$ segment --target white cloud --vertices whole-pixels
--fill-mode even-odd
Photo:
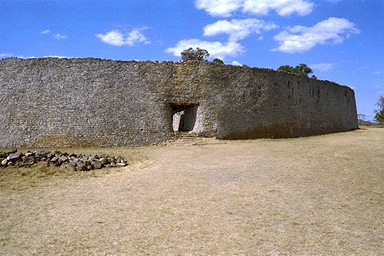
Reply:
[[[321,72],[326,72],[333,69],[337,66],[337,63],[319,63],[317,64],[313,64],[308,66],[312,69],[317,70]]]
[[[0,58],[5,58],[15,56],[12,54],[2,53],[1,55],[0,53]]]
[[[53,38],[56,39],[60,39],[58,40],[69,38],[67,37],[69,36],[61,35],[58,33],[54,35]],[[45,30],[39,33],[43,34],[54,34],[49,30]]]
[[[132,46],[136,43],[144,42],[146,44],[150,44],[150,43],[146,38],[140,31],[147,29],[148,29],[147,27],[140,29],[133,29],[127,36],[124,40],[124,36],[120,31],[116,30],[111,31],[105,34],[106,35],[100,34],[95,35],[102,40],[105,43],[117,46],[128,45]]]
[[[137,29],[133,29],[129,34],[126,40],[126,43],[131,46],[132,46],[137,42],[144,42],[146,44],[150,44],[150,43],[142,33]],[[143,30],[148,28],[143,28],[145,29],[140,29]]]
[[[294,13],[303,16],[311,13],[314,7],[314,3],[310,2],[306,0],[196,0],[195,3],[196,8],[203,9],[211,15],[213,16],[230,17],[232,13],[240,9],[244,13],[248,13],[258,15],[267,15],[270,10],[274,10],[281,16],[288,16]]]
[[[61,59],[64,58],[68,59],[73,58],[77,58],[75,57],[71,57],[56,55],[41,56],[39,57],[33,56],[25,57],[21,55],[19,56],[18,57],[18,58],[25,59],[29,59],[44,58],[57,58]]]
[[[246,19],[240,20],[234,19],[230,21],[224,20],[217,21],[216,23],[207,25],[204,29],[204,36],[214,36],[223,33],[230,34],[229,41],[237,41],[245,38],[252,33],[261,34],[261,30],[265,30],[267,31],[279,27],[274,23],[270,22],[270,23],[257,19]]]
[[[281,16],[288,16],[296,12],[298,15],[302,16],[307,15],[313,11],[314,4],[305,0],[257,0],[259,1],[251,0],[246,0],[244,3],[243,12],[246,12],[259,15],[267,15],[270,10],[274,10]]]
[[[56,39],[60,39],[59,40],[68,38],[68,36],[57,34],[53,37]]]
[[[237,66],[241,66],[242,64],[237,61],[233,61],[232,64],[233,65]]]
[[[213,16],[217,16],[228,17],[232,15],[230,14],[243,6],[244,0],[196,0],[195,2],[195,6],[199,9],[203,9],[211,15]]]
[[[186,40],[179,41],[175,47],[166,49],[165,52],[168,53],[173,53],[174,56],[181,56],[181,52],[191,47],[195,49],[198,47],[201,49],[204,49],[208,51],[211,57],[216,57],[224,60],[226,56],[236,56],[245,51],[242,45],[235,42],[227,42],[225,45],[220,42],[213,42],[201,41],[197,39],[190,39]]]
[[[322,21],[318,23],[313,27],[297,26],[291,28],[287,28],[287,30],[280,33],[274,37],[275,40],[280,42],[280,46],[272,51],[279,51],[289,53],[305,52],[309,50],[318,44],[325,44],[327,43],[338,44],[342,43],[345,38],[349,38],[352,34],[356,34],[360,32],[355,26],[355,24],[350,22],[346,19],[332,17],[327,20]]]
[[[75,57],[71,57],[56,55],[51,55],[47,56],[43,56],[43,58],[57,58],[61,59],[65,58],[68,59],[73,58],[77,58]]]
[[[378,75],[384,74],[384,70],[382,71],[377,71],[373,72],[373,74]]]
[[[118,31],[111,31],[104,35],[102,34],[95,35],[98,37],[105,43],[117,46],[121,46],[125,43],[123,37],[122,33],[121,33]]]

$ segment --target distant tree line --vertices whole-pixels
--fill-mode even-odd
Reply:
[[[384,98],[382,95],[379,99],[379,100],[375,105],[379,106],[379,108],[377,111],[376,109],[374,110],[375,114],[374,120],[379,124],[382,125],[384,125]]]
[[[207,60],[210,55],[207,50],[198,48],[198,46],[195,51],[192,47],[191,47],[181,52],[181,57],[183,61],[209,61]],[[293,67],[288,65],[280,66],[277,71],[280,71],[288,73],[295,74],[308,77],[308,75],[313,73],[312,69],[310,68],[305,64],[302,63],[295,67]],[[221,60],[221,59],[215,58],[212,63],[223,64],[225,63]],[[318,79],[314,75],[310,78]]]
[[[375,114],[375,115],[373,119],[376,123],[380,125],[384,125],[384,96],[381,96],[378,101],[375,105],[380,107],[379,108],[374,110]],[[368,117],[368,115],[364,114],[358,114],[358,123],[361,125],[371,125],[375,124],[371,122],[366,120]]]

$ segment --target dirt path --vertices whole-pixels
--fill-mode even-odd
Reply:
[[[229,141],[200,140],[195,146],[175,144],[162,147],[147,147],[139,149],[149,160],[138,162],[126,168],[98,177],[84,175],[77,177],[54,177],[42,181],[27,189],[21,190],[2,187],[0,191],[0,255],[246,255],[384,255],[384,149],[384,129],[365,129],[351,132],[304,138],[276,140]],[[118,149],[123,154],[129,154],[129,149]]]

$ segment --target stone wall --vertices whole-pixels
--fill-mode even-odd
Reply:
[[[221,124],[222,130],[218,136],[227,139],[296,137],[352,130],[358,128],[357,121],[356,105],[353,90],[348,87],[325,81],[319,81],[304,77],[271,71],[255,70],[250,71],[253,82],[241,84],[232,84],[232,90],[228,92],[222,104],[228,106],[227,110],[223,108]]]
[[[0,147],[73,147],[146,145],[160,142],[172,136],[173,132],[172,114],[174,109],[185,107],[193,110],[194,126],[192,130],[202,135],[227,139],[304,136],[357,129],[357,118],[354,92],[350,88],[325,81],[320,81],[270,70],[197,62],[154,62],[116,61],[96,59],[57,59],[53,58],[31,59],[6,58],[0,61]]]

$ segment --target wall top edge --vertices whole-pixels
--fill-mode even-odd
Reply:
[[[287,78],[306,79],[310,81],[314,81],[322,83],[333,84],[339,86],[344,87],[353,91],[353,89],[348,86],[339,84],[335,82],[326,80],[314,80],[311,78],[302,76],[295,74],[291,74],[269,68],[250,67],[245,65],[241,66],[236,65],[215,63],[206,61],[181,61],[183,60],[175,61],[152,61],[148,60],[144,61],[138,60],[120,60],[104,59],[92,57],[80,58],[44,57],[37,58],[25,58],[9,57],[0,59],[0,65],[3,63],[18,61],[16,62],[23,62],[27,63],[30,62],[49,61],[68,62],[70,61],[78,63],[83,62],[95,62],[116,63],[129,64],[133,63],[140,64],[163,64],[182,65],[203,66],[210,66],[225,67],[233,69],[242,70],[246,71],[247,70],[261,71],[269,73],[285,75]]]

